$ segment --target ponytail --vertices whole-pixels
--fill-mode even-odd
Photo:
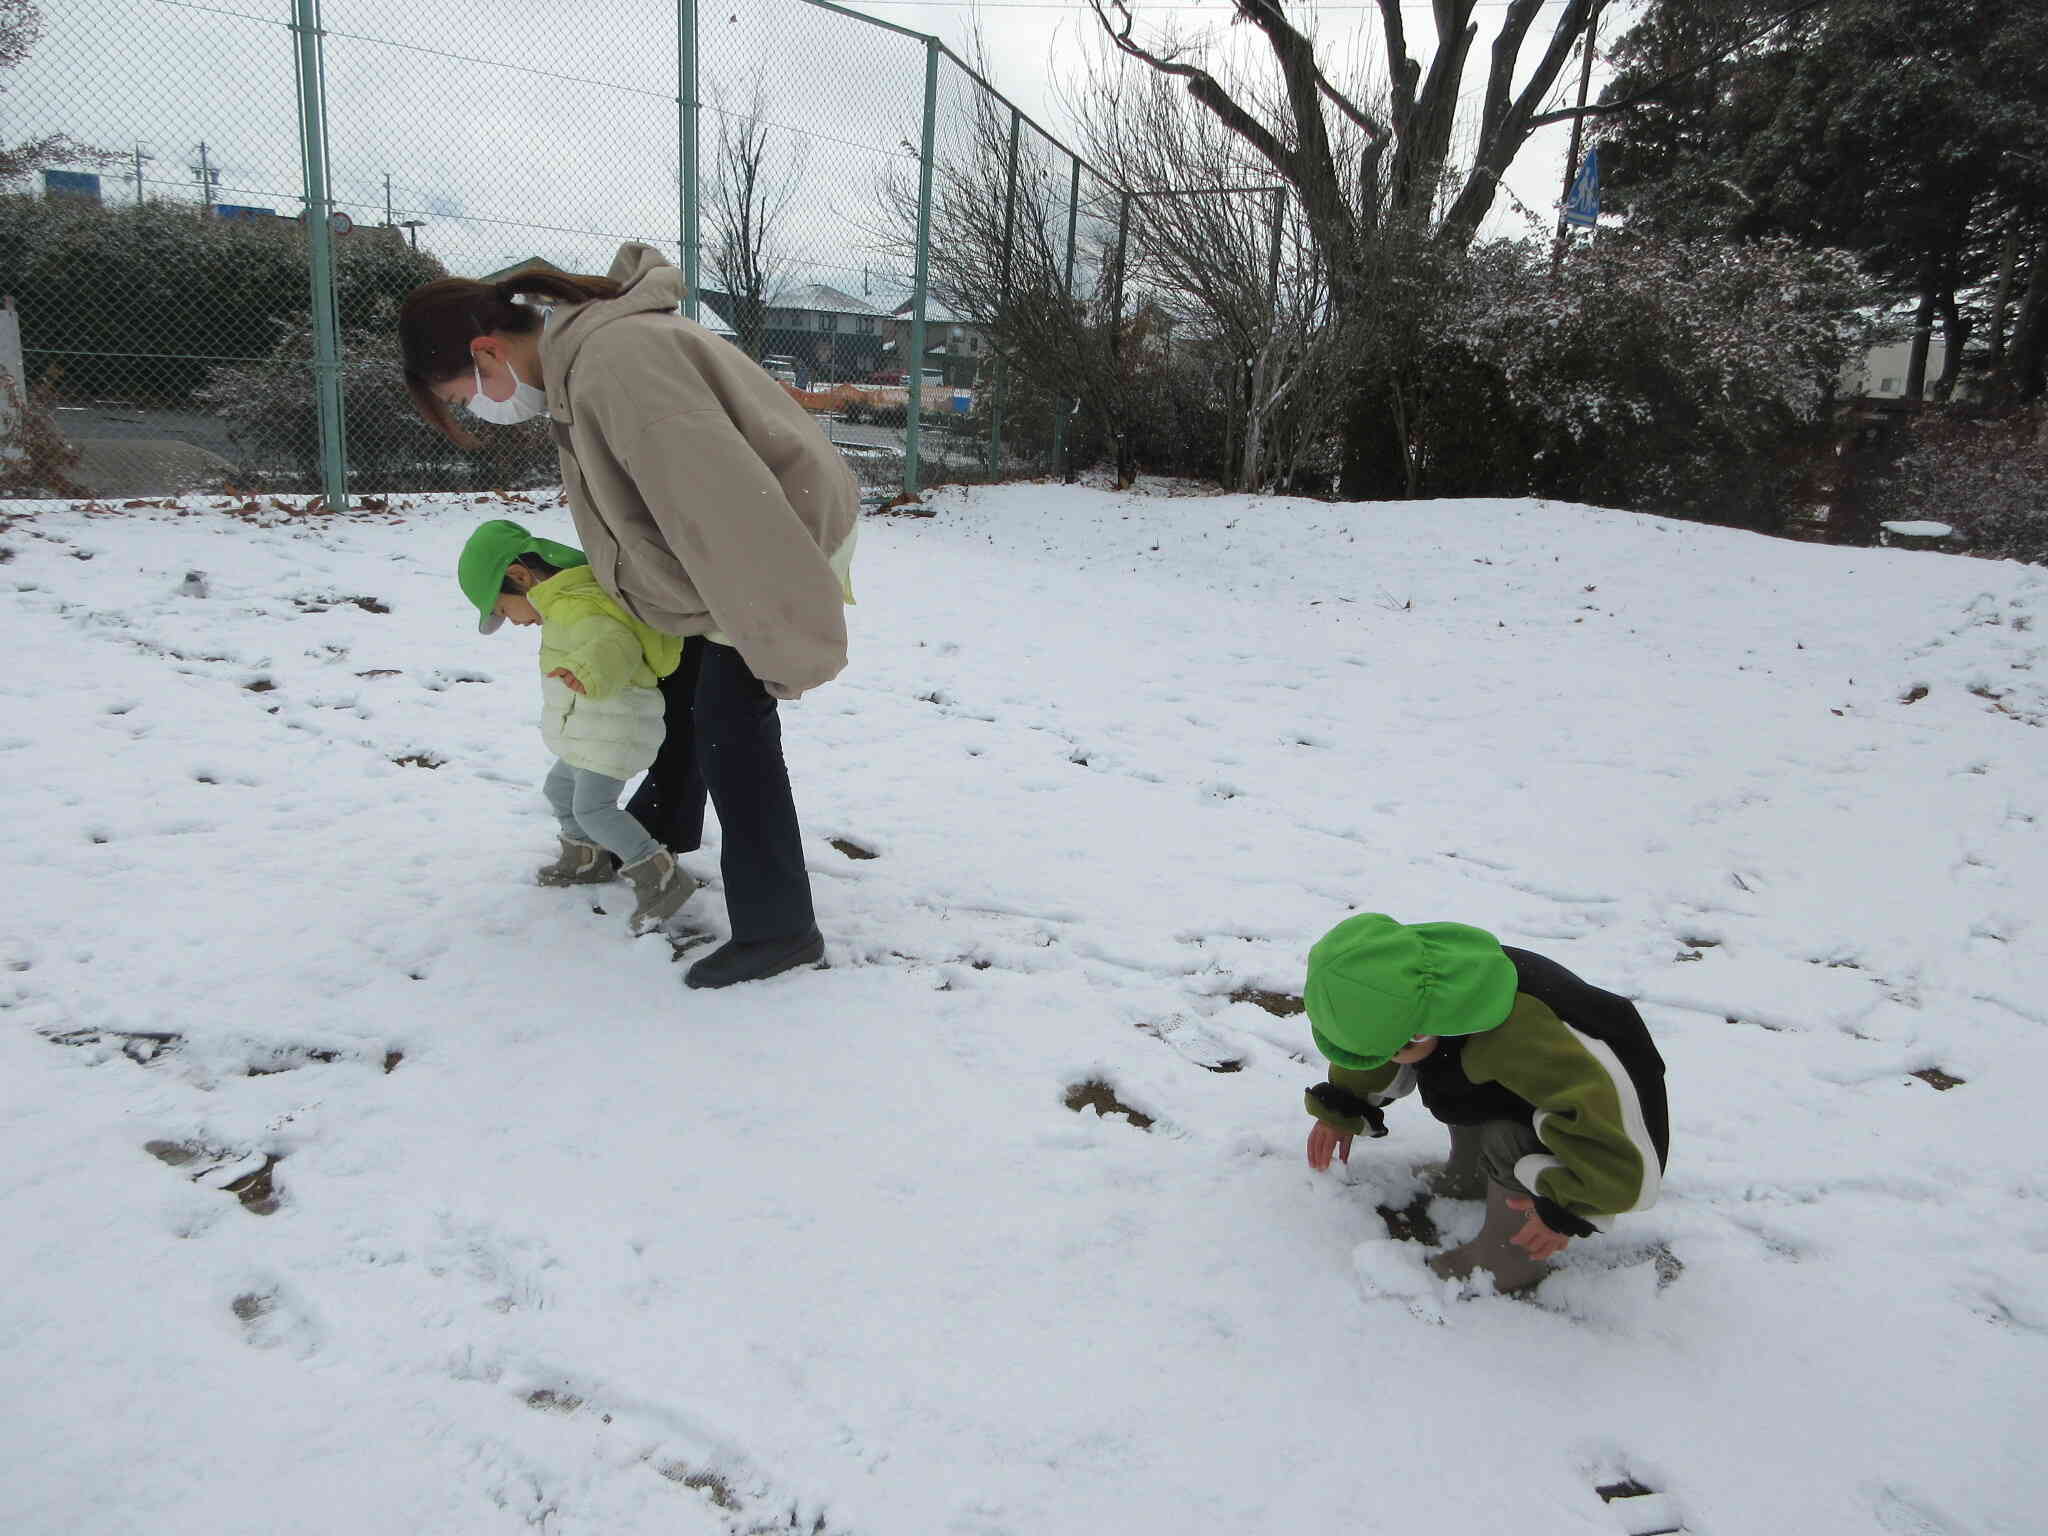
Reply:
[[[535,294],[550,298],[557,302],[575,304],[618,297],[623,291],[621,285],[609,278],[534,270],[516,274],[492,286],[492,291],[507,302],[517,294]]]
[[[519,273],[493,284],[458,278],[439,279],[416,288],[402,303],[398,320],[400,348],[408,391],[421,418],[460,447],[472,449],[480,445],[475,436],[457,423],[444,402],[434,395],[431,388],[473,368],[469,344],[479,336],[495,334],[529,335],[541,327],[541,313],[535,306],[514,301],[523,294],[543,297],[558,303],[575,304],[616,297],[624,290],[611,279],[535,270]]]

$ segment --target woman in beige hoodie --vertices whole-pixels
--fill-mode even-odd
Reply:
[[[496,425],[549,417],[576,532],[602,587],[640,621],[686,640],[683,664],[663,683],[668,739],[628,809],[676,853],[699,847],[706,794],[721,826],[721,867],[733,936],[685,974],[689,986],[719,987],[818,962],[823,954],[781,742],[777,704],[833,679],[846,665],[845,605],[858,506],[854,479],[835,449],[784,389],[736,348],[681,316],[682,274],[650,246],[627,244],[604,279],[531,271],[494,284],[444,278],[413,291],[398,323],[408,388],[422,417],[461,447],[477,441],[453,414],[459,408]]]

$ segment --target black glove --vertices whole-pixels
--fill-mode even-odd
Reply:
[[[1333,1083],[1324,1080],[1307,1089],[1308,1096],[1332,1113],[1350,1119],[1361,1119],[1367,1128],[1364,1133],[1373,1138],[1384,1137],[1387,1133],[1384,1115],[1379,1107]]]

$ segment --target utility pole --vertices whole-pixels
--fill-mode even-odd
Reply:
[[[144,201],[144,183],[143,162],[152,161],[157,157],[145,152],[143,144],[139,142],[134,147],[133,158],[135,167],[134,174],[137,207],[143,206]]]
[[[204,140],[198,144],[199,165],[195,168],[202,188],[204,206],[209,212],[213,203],[212,190],[219,173],[211,167],[209,159],[209,148]]]
[[[384,173],[383,182],[385,209],[386,217],[384,223],[387,228],[394,227],[394,222],[392,198],[392,179],[389,173]]]
[[[1554,247],[1552,278],[1554,284],[1561,270],[1567,239],[1566,211],[1579,170],[1584,133],[1584,110],[1589,99],[1590,81],[1601,0],[1594,0],[1582,39],[1582,65],[1577,104],[1580,113],[1574,118],[1566,163]]]

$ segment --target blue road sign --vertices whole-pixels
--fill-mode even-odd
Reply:
[[[1600,209],[1600,187],[1596,149],[1589,149],[1565,202],[1563,213],[1565,223],[1573,227],[1592,228],[1596,226]]]

